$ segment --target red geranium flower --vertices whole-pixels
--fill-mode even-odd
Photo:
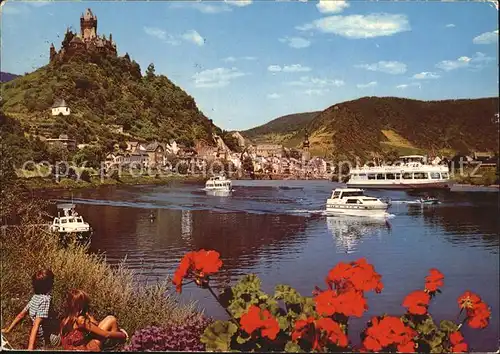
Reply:
[[[488,326],[491,312],[487,304],[483,302],[480,296],[476,294],[469,291],[467,291],[459,297],[457,301],[460,308],[462,309],[466,309],[467,313],[467,321],[470,327],[475,328],[484,328]]]
[[[407,308],[409,313],[417,315],[423,315],[427,313],[427,310],[430,299],[430,295],[425,292],[420,290],[417,290],[407,295],[402,305]]]
[[[203,283],[207,279],[206,276],[217,272],[222,265],[222,261],[220,259],[220,254],[216,251],[210,250],[208,251],[201,249],[202,250],[189,252],[184,256],[180,263],[178,268],[174,274],[173,280],[173,284],[176,285],[176,289],[179,294],[182,290],[182,282],[184,278],[194,277],[195,281],[199,285]]]
[[[326,278],[327,285],[332,289],[332,285],[334,285],[336,289],[340,289],[353,288],[359,291],[369,291],[374,290],[379,294],[383,288],[383,284],[381,281],[381,275],[377,273],[372,265],[366,262],[365,257],[358,260],[350,263],[349,264],[341,262],[339,263],[331,270]]]
[[[362,317],[364,311],[368,309],[368,306],[362,292],[352,289],[348,289],[343,292],[339,292],[334,290],[328,290],[320,293],[314,298],[316,306],[316,311],[321,315],[330,316],[336,313],[341,313],[348,316]]]
[[[311,317],[310,317],[305,320],[299,320],[295,322],[294,330],[292,334],[292,340],[295,341],[299,339],[306,339],[312,343],[312,350],[317,350],[321,351],[327,343],[332,343],[340,347],[346,347],[348,344],[348,338],[338,323],[329,318],[321,318],[317,320]]]
[[[429,291],[429,292],[433,292],[439,289],[439,287],[443,286],[443,282],[444,276],[440,271],[434,268],[433,268],[429,270],[429,275],[425,277],[426,282],[425,285],[425,289]]]
[[[490,315],[491,317],[491,312],[487,304],[483,302],[479,302],[481,303],[476,304],[473,309],[468,309],[467,312],[468,319],[468,323],[471,328],[479,328],[479,329],[487,327],[489,323]]]
[[[253,304],[245,314],[241,316],[240,321],[241,328],[250,335],[257,330],[261,328],[261,335],[268,338],[272,340],[276,339],[276,337],[280,330],[278,321],[274,318],[268,310],[263,310]]]
[[[464,342],[464,338],[461,333],[460,331],[455,331],[457,332],[454,332],[449,335],[449,339],[451,346],[451,352],[457,353],[460,352],[466,352],[468,349],[468,344]]]
[[[380,320],[376,317],[371,320],[372,326],[367,328],[365,332],[366,336],[363,342],[363,347],[371,351],[381,351],[393,344],[396,344],[398,351],[403,352],[414,352],[415,346],[413,339],[416,335],[416,332],[412,329],[404,325],[400,318],[388,316]]]
[[[468,308],[472,309],[475,305],[480,303],[482,301],[480,296],[473,293],[469,291],[465,291],[458,299],[457,301],[460,308]]]

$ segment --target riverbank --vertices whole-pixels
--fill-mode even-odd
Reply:
[[[145,176],[135,177],[127,175],[117,179],[111,178],[102,179],[97,177],[91,177],[89,181],[80,180],[76,180],[68,178],[63,178],[58,182],[51,178],[33,177],[17,179],[28,189],[31,190],[57,190],[66,189],[64,190],[81,189],[98,188],[106,186],[135,185],[167,185],[178,182],[197,183],[201,183],[206,179],[202,176],[194,175],[187,175],[173,174],[168,176],[158,177]]]

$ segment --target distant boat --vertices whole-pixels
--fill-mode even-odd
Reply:
[[[439,204],[439,200],[437,198],[433,197],[424,197],[419,199],[418,198],[418,202],[420,202],[422,204],[431,205],[435,204]]]
[[[215,176],[206,181],[205,188],[206,191],[229,192],[233,191],[232,190],[232,181],[224,176]]]
[[[347,183],[347,187],[358,188],[391,189],[432,189],[437,188],[446,189],[450,189],[452,184],[450,179],[448,166],[427,164],[424,156],[418,155],[400,156],[402,164],[398,165],[387,165],[370,167],[366,166],[359,168],[355,168],[350,171]]]
[[[360,216],[386,216],[390,204],[380,200],[380,199],[374,197],[366,196],[362,189],[352,188],[336,188],[332,193],[331,197],[327,200],[326,208],[326,212],[329,213],[349,215]]]
[[[62,211],[62,216],[60,211],[58,211],[58,215],[54,218],[52,223],[50,226],[50,230],[58,233],[63,236],[71,235],[75,235],[76,239],[80,240],[88,238],[91,234],[92,230],[89,224],[83,220],[83,217],[78,214],[75,209],[77,205],[70,203],[66,203],[62,204],[58,204],[57,208]]]

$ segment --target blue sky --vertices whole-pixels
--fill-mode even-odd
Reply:
[[[67,26],[79,31],[79,16],[88,6],[98,16],[98,34],[112,34],[120,55],[127,53],[139,63],[144,71],[150,62],[154,62],[157,72],[165,75],[195,98],[199,108],[220,127],[227,129],[244,129],[259,125],[284,114],[324,109],[336,103],[365,96],[394,96],[428,100],[498,96],[498,10],[488,3],[457,1],[434,2],[292,1],[221,1],[80,2],[21,2],[10,0],[2,7],[2,71],[20,74],[32,71],[48,62],[49,45],[52,41],[58,49]]]

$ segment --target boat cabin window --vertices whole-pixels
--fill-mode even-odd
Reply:
[[[436,172],[432,172],[430,173],[431,179],[440,179],[440,173]]]
[[[338,199],[341,193],[340,191],[336,191],[338,192],[334,192],[332,200],[333,199]]]
[[[376,180],[385,180],[385,175],[383,174],[377,174],[376,178],[378,179]]]
[[[446,173],[443,173],[441,174],[443,179],[447,179],[448,177],[448,173],[444,172]]]
[[[390,180],[394,180],[395,178],[395,174],[391,173],[387,173],[386,175],[386,179]]]
[[[357,204],[358,202],[358,200],[356,199],[347,199],[346,204]]]
[[[74,218],[70,218],[68,221],[68,223],[74,223],[75,221],[75,219]]]
[[[54,224],[59,224],[59,219],[55,219],[54,222]]]
[[[368,174],[368,180],[372,180],[376,179],[376,175],[374,174]]]
[[[413,174],[413,178],[416,179],[427,179],[428,177],[428,173],[416,172],[414,173]]]
[[[367,201],[375,201],[378,199],[374,198],[365,198],[362,200]]]
[[[76,222],[81,223],[83,222],[83,219],[81,217],[77,217],[76,220]]]
[[[342,197],[342,198],[349,197],[363,196],[363,191],[351,191],[349,192],[343,192]]]
[[[67,223],[67,219],[61,219],[61,223]]]
[[[403,179],[412,179],[412,174],[410,173],[403,173]]]

